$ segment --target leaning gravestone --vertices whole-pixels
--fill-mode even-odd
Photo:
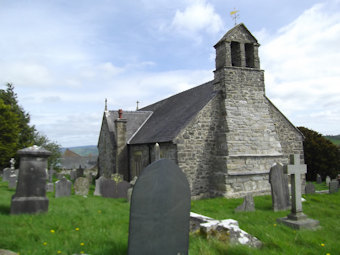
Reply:
[[[338,192],[339,186],[339,182],[336,180],[332,180],[331,182],[330,180],[329,187],[329,193],[334,193]]]
[[[179,167],[172,161],[167,159],[164,159],[154,162],[142,171],[141,175],[138,178],[133,190],[130,209],[130,218],[128,248],[128,255],[141,254],[175,254],[177,255],[188,254],[189,238],[190,204],[190,189],[186,177]]]
[[[305,187],[305,194],[314,194],[315,192],[315,187],[313,183],[307,183]]]
[[[71,195],[72,182],[68,180],[64,177],[60,180],[55,182],[55,196],[56,198],[61,197],[66,197]]]
[[[330,182],[331,182],[331,178],[328,176],[326,176],[326,180],[325,181],[327,186],[329,186]]]
[[[31,213],[46,212],[48,211],[48,207],[49,201],[46,195],[46,180],[47,178],[45,170],[47,166],[47,159],[52,153],[40,147],[36,146],[31,147],[20,150],[17,152],[20,157],[20,164],[18,180],[16,192],[12,197],[11,206],[11,214]]]
[[[235,212],[242,212],[255,211],[255,206],[254,202],[253,197],[251,194],[247,194],[244,198],[244,200],[242,204],[235,209]]]
[[[283,167],[280,163],[276,163],[271,167],[269,175],[269,181],[271,185],[272,205],[273,210],[275,211],[286,210],[290,208],[290,200],[288,186],[288,179],[287,175],[283,173]]]
[[[317,176],[316,180],[317,184],[321,184],[322,183],[322,179],[320,175],[318,173]]]
[[[302,208],[301,191],[301,175],[306,174],[307,170],[307,166],[304,164],[300,164],[300,154],[290,155],[290,165],[285,165],[284,170],[286,174],[290,174],[291,178],[292,207],[291,212],[287,217],[283,218],[277,219],[277,221],[295,229],[310,229],[315,228],[319,226],[319,221],[308,218],[303,212]]]
[[[88,195],[89,189],[89,183],[87,178],[83,177],[78,177],[80,178],[77,178],[74,184],[74,188],[75,192],[76,195],[80,195],[84,196]]]

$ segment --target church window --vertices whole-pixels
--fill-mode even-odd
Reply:
[[[241,65],[241,56],[240,43],[238,42],[231,42],[231,56],[232,66],[236,66],[240,67]]]
[[[256,66],[254,64],[254,45],[249,43],[246,43],[245,46],[246,63],[246,67],[254,68],[252,67]]]

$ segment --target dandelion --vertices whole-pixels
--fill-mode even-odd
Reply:
[[[84,254],[84,251],[79,252],[82,254]]]
[[[273,224],[274,227],[278,226],[276,225],[278,224]]]
[[[326,255],[330,255],[330,253],[326,253]]]
[[[75,228],[76,231],[80,231],[79,230],[78,226],[77,228]]]
[[[84,245],[83,241],[82,243],[80,243],[81,246],[85,246]]]
[[[56,231],[52,229],[51,228],[50,233],[54,234],[55,232]]]
[[[321,246],[324,247],[326,245],[323,243],[321,243]]]
[[[43,245],[46,246],[47,244],[47,242],[44,242]]]
[[[61,254],[62,253],[59,249],[57,252],[57,254]]]
[[[98,210],[99,215],[102,211],[100,210]]]

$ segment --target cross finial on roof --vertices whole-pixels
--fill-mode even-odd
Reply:
[[[105,97],[105,111],[107,111],[107,99]]]
[[[136,102],[137,106],[136,105],[136,110],[139,110],[139,103],[141,103],[137,100]]]
[[[234,7],[234,10],[230,12],[230,15],[234,21],[235,27],[237,25],[237,21],[239,18],[239,13],[238,15],[239,10],[236,10]]]

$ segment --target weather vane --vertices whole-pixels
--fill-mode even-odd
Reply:
[[[239,10],[236,10],[234,7],[234,10],[230,12],[230,15],[234,21],[235,27],[237,25],[237,21],[239,18],[239,13],[238,15]]]

